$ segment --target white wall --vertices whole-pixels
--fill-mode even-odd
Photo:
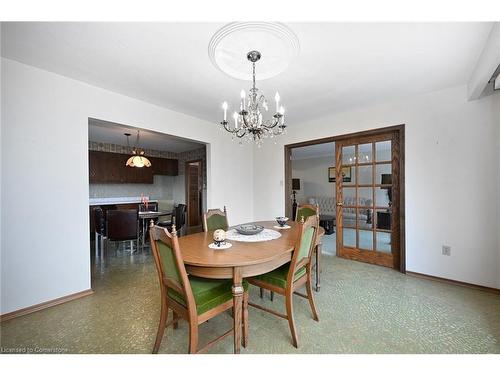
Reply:
[[[496,169],[497,177],[497,222],[500,223],[500,151],[499,153],[500,147],[500,92],[496,92],[493,97],[494,123],[496,127],[497,151],[497,171]],[[497,274],[497,281],[500,286],[500,230],[497,230],[497,245],[499,249],[498,254],[497,262],[499,271]]]
[[[498,204],[500,185],[498,177],[499,164],[498,117],[496,123],[493,117],[494,108],[493,97],[467,102],[467,86],[460,86],[436,92],[392,101],[299,124],[290,124],[287,136],[279,140],[278,146],[268,141],[254,156],[254,209],[255,219],[267,219],[284,213],[284,145],[297,142],[406,123],[405,165],[406,179],[406,260],[407,270],[496,288],[500,288],[500,239],[497,234],[500,228]],[[444,243],[452,247],[452,257],[441,256],[441,247]]]
[[[216,130],[217,125],[153,105],[6,59],[2,59],[1,86],[2,127],[1,150],[2,197],[1,222],[1,310],[2,314],[90,288],[90,257],[88,203],[89,190],[88,177],[88,118],[90,117],[166,133],[209,143],[207,147],[208,207],[228,206],[232,223],[251,221],[253,217],[252,166],[253,151],[250,146],[241,147]]]
[[[301,189],[297,193],[297,201],[299,204],[304,203],[308,203],[308,198],[313,197],[335,197],[335,183],[330,183],[328,180],[328,167],[335,166],[333,151],[331,157],[319,157],[302,159],[292,160],[292,178],[300,178]]]
[[[2,174],[1,170],[2,166],[2,155],[3,153],[1,148],[2,144],[2,140],[3,118],[3,112],[1,104],[0,106],[0,273],[1,271],[1,266],[2,242],[3,244],[2,235],[2,227],[3,195],[2,190],[3,192]],[[2,79],[2,75],[1,73],[3,68],[2,64],[2,60],[0,57],[0,87],[1,89],[3,83]],[[2,27],[0,22],[0,52],[2,48],[1,42],[2,40],[1,35],[1,31]],[[3,281],[0,276],[0,293],[1,293]],[[2,101],[2,90],[0,89],[0,104]],[[0,312],[1,310],[1,295],[0,297]]]

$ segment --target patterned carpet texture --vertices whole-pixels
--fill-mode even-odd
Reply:
[[[250,338],[248,348],[243,348],[241,353],[500,353],[500,295],[407,276],[390,269],[337,258],[333,256],[323,256],[322,289],[315,295],[320,321],[313,321],[307,301],[297,296],[294,300],[295,321],[298,328],[299,348],[293,348],[287,321],[250,307]],[[150,353],[153,345],[159,316],[159,291],[154,263],[150,254],[131,255],[119,252],[114,256],[112,252],[107,262],[94,266],[93,277],[94,295],[2,323],[1,328],[1,351],[75,353]],[[178,329],[167,328],[159,353],[188,353],[188,331],[186,322],[181,322]],[[226,331],[232,324],[231,316],[225,313],[200,326],[200,346]],[[283,297],[277,296],[271,302],[267,293],[262,301],[256,288],[251,288],[250,299],[283,312],[285,308]],[[232,337],[228,337],[210,349],[209,353],[232,353]]]

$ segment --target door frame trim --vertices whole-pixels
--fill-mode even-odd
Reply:
[[[199,162],[200,164],[200,174],[203,185],[203,159],[195,159],[193,160],[189,160],[185,161],[184,165],[185,179],[185,191],[186,213],[186,228],[190,227],[189,226],[189,190],[188,192],[189,187],[188,185],[189,181],[188,170],[190,162],[191,163]],[[201,224],[199,225],[202,225],[202,213],[200,213],[200,220],[199,220]],[[203,199],[203,195],[202,193],[201,199]],[[201,202],[202,204],[202,208],[203,206],[203,202]]]
[[[400,173],[399,180],[399,200],[400,252],[399,272],[406,273],[405,225],[405,124],[397,125],[373,129],[335,136],[321,138],[284,145],[284,163],[285,181],[284,185],[285,213],[286,217],[291,217],[291,196],[292,192],[291,187],[292,172],[291,167],[291,152],[293,148],[301,147],[325,143],[336,142],[348,138],[360,136],[370,136],[388,132],[395,132],[398,134],[400,146],[400,161],[399,169]]]

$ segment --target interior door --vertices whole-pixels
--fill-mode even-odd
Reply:
[[[200,206],[201,208],[201,190],[200,186],[201,180],[201,164],[200,160],[195,162],[188,162],[186,174],[187,178],[187,199],[188,205],[187,209],[188,219],[188,226],[199,226],[201,223],[200,217],[201,213]]]
[[[400,212],[399,201],[400,151],[399,134],[395,130],[390,132],[373,135],[346,138],[336,142],[336,201],[337,255],[346,258],[394,268],[400,269],[400,245],[399,224]]]

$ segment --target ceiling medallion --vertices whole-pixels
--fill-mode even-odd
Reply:
[[[234,22],[224,26],[215,33],[209,42],[208,53],[211,61],[216,68],[233,78],[250,81],[253,77],[249,74],[247,62],[242,58],[250,51],[257,50],[266,58],[259,63],[259,79],[264,80],[275,76],[283,72],[298,55],[300,50],[298,38],[288,26],[277,22]]]
[[[264,115],[269,109],[265,96],[256,88],[256,63],[258,62],[259,79],[267,79],[275,76],[284,71],[298,54],[300,49],[298,39],[291,29],[283,24],[275,22],[235,22],[227,25],[218,30],[210,41],[208,49],[209,56],[215,67],[231,77],[243,80],[252,80],[252,86],[248,94],[242,89],[240,96],[239,111],[233,112],[234,126],[227,121],[228,102],[222,104],[223,114],[222,129],[232,134],[234,139],[253,141],[260,147],[264,138],[285,134],[286,130],[284,108],[280,103],[280,97],[277,91],[275,96],[276,110],[269,120],[264,119]],[[253,65],[249,75],[248,63],[243,56]]]

